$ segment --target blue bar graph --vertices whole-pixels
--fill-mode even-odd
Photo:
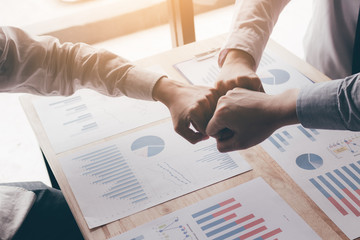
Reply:
[[[319,132],[315,129],[310,128],[310,131],[314,133],[315,135],[319,135]]]
[[[285,149],[271,136],[268,138],[271,143],[281,152],[285,152]]]
[[[358,190],[358,186],[357,188],[354,183],[347,177],[337,169],[333,171],[347,184],[354,190],[356,190],[354,191]]]
[[[129,239],[132,240],[144,240],[145,239],[143,235],[139,236],[135,238]]]
[[[208,224],[201,227],[201,228],[203,231],[216,226],[227,221],[228,220],[233,218],[236,217],[236,214],[232,214],[230,215],[225,217],[218,220],[212,222]]]
[[[221,153],[217,150],[216,145],[217,144],[213,144],[197,150],[194,152],[207,151],[210,153],[205,155],[200,159],[196,161],[199,162],[209,162],[216,163],[216,166],[213,167],[213,169],[220,170],[229,170],[237,168],[238,166],[234,160],[226,153]]]
[[[275,136],[285,145],[289,145],[289,143],[278,133],[276,133]]]
[[[100,196],[102,197],[112,199],[126,199],[130,201],[134,204],[147,200],[148,198],[142,187],[141,183],[139,182],[126,160],[122,155],[116,145],[112,145],[80,156],[72,159],[75,160],[84,162],[82,175],[93,178],[92,184],[98,184],[107,185],[105,192]]]
[[[360,184],[360,178],[353,173],[348,167],[344,166],[341,168],[353,179],[359,184]]]
[[[289,139],[293,139],[293,137],[288,133],[289,132],[285,130],[285,131],[282,132],[284,135],[285,136]]]
[[[339,199],[343,199],[344,197],[341,193],[332,186],[332,184],[331,184],[322,176],[318,176],[318,178],[324,185],[330,189],[330,191],[334,193]]]
[[[316,141],[314,137],[304,128],[300,125],[300,126],[297,127],[304,135],[312,141]]]

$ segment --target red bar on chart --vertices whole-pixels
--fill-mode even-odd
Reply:
[[[263,231],[267,230],[267,227],[265,226],[261,226],[263,227],[260,227],[254,230],[243,235],[238,238],[239,240],[243,240],[253,236]]]

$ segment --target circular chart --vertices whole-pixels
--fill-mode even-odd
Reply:
[[[301,155],[296,158],[296,164],[301,168],[307,170],[314,170],[320,168],[323,164],[323,159],[319,156],[315,154],[310,153],[306,153]]]
[[[133,142],[130,149],[138,155],[144,157],[150,157],[154,156],[158,154],[164,150],[165,144],[164,140],[159,137],[150,135],[148,136],[144,136],[137,139]]]
[[[265,84],[272,85],[277,85],[282,84],[286,82],[290,79],[290,75],[287,71],[280,69],[270,69],[268,70],[267,71],[267,76],[265,76],[261,77],[261,81]]]

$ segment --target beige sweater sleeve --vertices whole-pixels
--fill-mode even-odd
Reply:
[[[230,32],[226,41],[220,53],[218,61],[220,66],[222,66],[229,49],[237,49],[242,50],[250,54],[254,59],[256,63],[256,66],[258,66],[264,49],[275,24],[282,10],[290,0],[237,0],[235,6],[235,12]]]
[[[24,92],[43,95],[72,95],[77,89],[84,88],[89,88],[97,91],[105,95],[114,96],[126,95],[130,97],[148,100],[152,100],[152,91],[155,84],[163,75],[155,73],[136,67],[123,58],[105,50],[96,49],[83,43],[65,43],[61,44],[57,39],[49,36],[32,36],[19,29],[11,27],[2,27],[0,30],[0,92]]]

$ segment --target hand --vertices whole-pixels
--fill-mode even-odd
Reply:
[[[160,101],[166,105],[170,111],[175,131],[183,137],[193,144],[208,138],[206,131],[206,127],[208,122],[211,118],[216,106],[217,101],[219,97],[216,90],[212,88],[187,84],[170,80],[166,78],[161,78],[154,87],[153,94],[154,99]],[[190,128],[190,124],[194,127],[196,131]]]
[[[229,49],[227,54],[220,73],[217,79],[216,88],[220,93],[221,95],[225,95],[227,91],[237,87],[245,88],[251,90],[264,92],[264,90],[260,79],[256,74],[256,65],[254,60],[251,55],[241,50]]]
[[[261,142],[271,135],[277,128],[290,124],[298,123],[296,112],[296,101],[298,93],[297,89],[288,90],[282,94],[274,96],[259,92],[239,88],[235,88],[219,99],[217,107],[213,116],[209,122],[206,131],[208,135],[216,138],[217,142],[217,147],[220,152],[224,152],[249,148]]]

